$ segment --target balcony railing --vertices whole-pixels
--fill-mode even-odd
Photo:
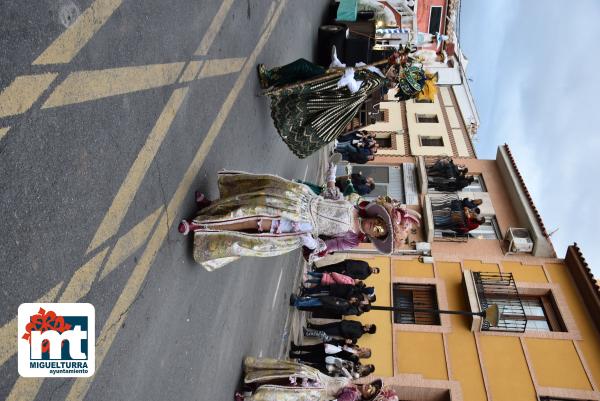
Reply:
[[[472,272],[473,279],[475,286],[480,306],[484,311],[490,304],[497,304],[500,312],[500,319],[497,326],[490,326],[488,322],[484,320],[481,326],[481,331],[493,331],[516,332],[521,333],[525,331],[527,324],[527,317],[514,280],[512,273],[502,273]]]
[[[469,237],[467,234],[458,233],[449,228],[451,225],[453,215],[457,214],[462,215],[463,213],[460,207],[461,198],[455,193],[442,193],[438,194],[430,194],[429,197],[431,204],[432,215],[434,227],[434,241],[466,242]],[[452,204],[458,203],[458,211],[456,210],[457,206]]]

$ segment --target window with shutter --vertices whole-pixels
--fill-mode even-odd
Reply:
[[[396,283],[393,288],[394,299],[393,300],[394,306],[403,310],[394,312],[394,323],[403,324],[436,325],[440,325],[439,314],[429,312],[417,311],[414,309],[438,309],[438,306],[435,285],[407,284]]]

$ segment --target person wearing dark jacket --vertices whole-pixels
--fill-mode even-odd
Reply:
[[[434,177],[428,177],[428,183],[429,187],[438,191],[447,192],[457,192],[468,186],[474,182],[474,176],[461,176],[455,179],[450,179]]]
[[[354,363],[358,363],[361,357],[366,358],[370,357],[370,351],[368,348],[364,349],[355,349],[345,346],[338,346],[327,343],[321,343],[310,345],[305,345],[299,346],[293,343],[292,342],[289,357],[293,359],[299,359],[304,363],[312,364],[313,366],[324,362],[326,356],[331,355]]]
[[[361,305],[359,299],[355,297],[348,300],[331,296],[309,297],[298,297],[293,294],[290,298],[290,305],[295,307],[300,310],[309,311],[317,311],[335,315],[359,315],[371,309],[367,306]]]
[[[301,292],[301,296],[310,296],[329,295],[340,298],[349,299],[352,297],[356,297],[360,299],[366,291],[366,287],[363,281],[360,281],[354,285],[350,284],[334,284],[327,286],[318,285],[310,288],[303,288]]]
[[[370,324],[364,325],[360,322],[352,320],[341,320],[340,322],[336,322],[318,325],[309,323],[308,326],[309,328],[322,331],[333,337],[356,340],[366,333],[373,334],[376,332],[376,324]]]
[[[312,269],[316,272],[334,272],[347,275],[355,279],[364,280],[368,278],[372,274],[378,274],[381,270],[376,267],[370,267],[368,263],[364,261],[358,260],[347,259],[341,262]]]

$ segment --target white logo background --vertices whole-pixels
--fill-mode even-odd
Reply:
[[[18,307],[18,370],[20,375],[24,377],[89,377],[93,375],[95,370],[95,310],[93,305],[88,303],[24,303]],[[23,339],[23,335],[27,333],[26,327],[30,322],[31,317],[39,313],[40,307],[47,312],[52,311],[58,316],[87,316],[87,330],[83,330],[75,326],[61,334],[56,331],[47,331],[40,336],[40,332],[32,331],[32,346],[36,341],[39,345],[43,339],[50,339],[50,359],[40,361],[40,350],[34,351],[32,356],[32,347],[27,339]],[[71,360],[60,360],[60,349],[56,344],[63,340],[68,340]],[[81,339],[86,339],[88,345],[87,356],[81,352]],[[43,367],[36,367],[34,363],[41,363]]]

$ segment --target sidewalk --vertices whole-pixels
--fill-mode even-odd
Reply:
[[[307,312],[302,311],[290,306],[283,332],[280,350],[278,357],[283,359],[287,358],[291,342],[298,344],[302,344],[303,340],[303,329],[306,325],[307,316]],[[328,156],[333,149],[333,144],[330,144],[319,151],[317,175],[317,182],[321,183],[325,181],[325,176],[328,169],[329,158]],[[302,259],[301,267],[298,271],[292,287],[292,293],[296,293],[300,286],[303,278],[309,268],[308,263]]]

